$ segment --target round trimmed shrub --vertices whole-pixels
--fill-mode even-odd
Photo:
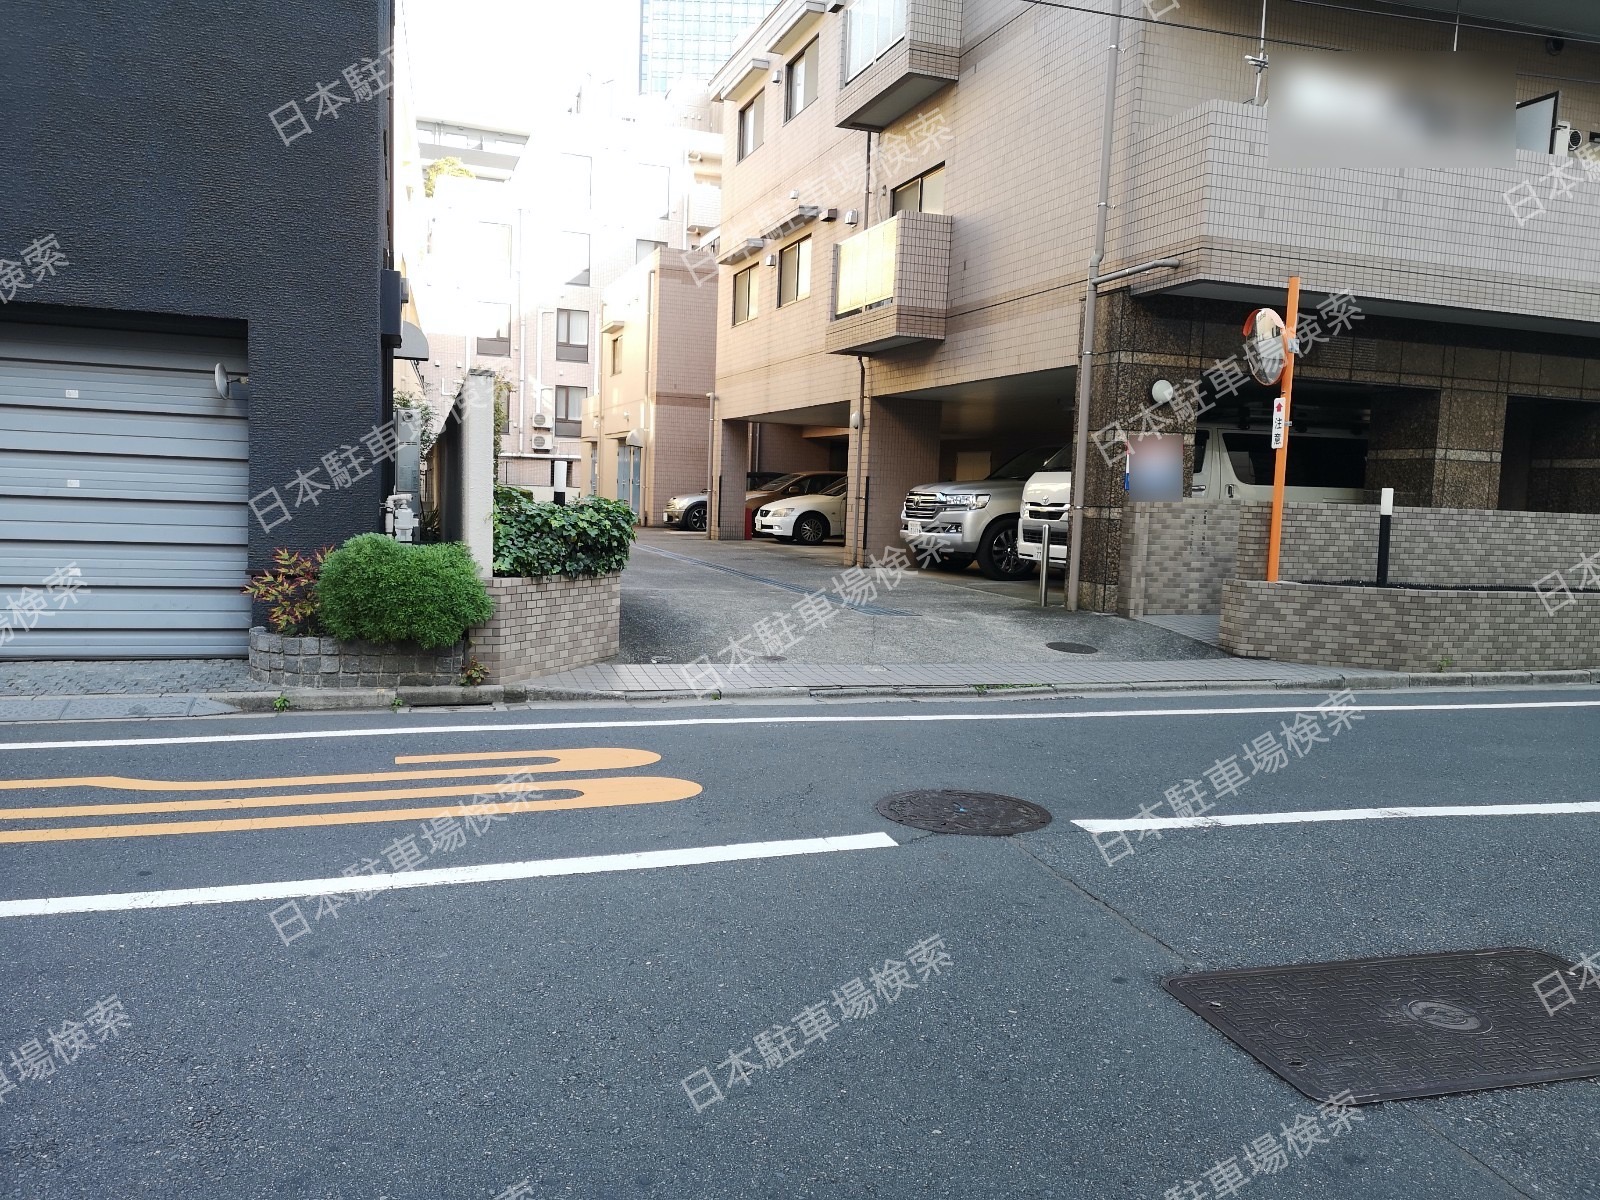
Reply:
[[[428,650],[454,646],[470,627],[485,622],[493,615],[493,603],[466,548],[459,543],[405,544],[379,533],[354,536],[324,561],[316,588],[322,623],[331,635],[343,641],[386,643],[414,643]]]

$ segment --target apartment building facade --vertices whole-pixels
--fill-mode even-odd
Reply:
[[[1310,6],[1268,0],[1265,79],[1257,80],[1262,6],[1254,0],[1190,0],[1158,21],[1139,0],[1124,0],[1125,19],[1016,0],[855,0],[841,7],[814,0],[785,0],[712,81],[726,111],[714,460],[723,483],[741,477],[755,431],[776,424],[850,427],[850,527],[846,555],[858,562],[899,543],[899,504],[909,486],[951,478],[960,463],[1071,439],[1109,92],[1111,152],[1103,277],[1165,261],[1101,283],[1090,363],[1089,428],[1097,434],[1156,426],[1183,438],[1191,472],[1197,420],[1263,429],[1275,392],[1252,382],[1240,342],[1245,315],[1261,305],[1283,310],[1288,276],[1303,280],[1302,313],[1316,320],[1296,369],[1296,424],[1348,427],[1367,438],[1365,487],[1395,487],[1401,504],[1595,511],[1600,496],[1600,318],[1591,301],[1600,276],[1600,182],[1545,145],[1518,151],[1506,166],[1279,169],[1267,161],[1271,60],[1294,49],[1477,51],[1514,70],[1506,103],[1544,103],[1550,128],[1600,134],[1598,47],[1470,22],[1456,29],[1442,4],[1423,21],[1376,2]],[[1124,478],[1121,457],[1089,452],[1082,605],[1115,609]],[[743,535],[732,483],[713,499],[714,536]]]
[[[584,414],[596,406],[602,377],[600,319],[606,287],[661,249],[694,247],[719,224],[720,145],[715,113],[703,95],[662,99],[616,95],[615,89],[597,85],[577,95],[567,112],[552,115],[533,132],[464,130],[478,148],[453,146],[436,137],[433,152],[460,157],[471,176],[439,175],[434,181],[429,255],[424,273],[433,356],[426,370],[429,399],[438,410],[472,368],[491,370],[501,379],[506,409],[500,460],[501,482],[540,489],[563,483],[572,491],[588,491],[595,469],[582,435]]]
[[[681,251],[658,249],[605,290],[599,337],[600,385],[583,429],[590,471],[589,492],[627,502],[644,524],[659,524],[670,496],[701,491],[706,486],[709,442],[709,397],[715,385],[715,272],[697,268],[695,260]]]

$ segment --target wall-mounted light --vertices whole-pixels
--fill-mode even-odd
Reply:
[[[849,420],[849,427],[853,430],[859,430],[861,426],[861,415],[859,410],[855,410],[850,413]]]

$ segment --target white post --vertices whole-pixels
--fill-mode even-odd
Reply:
[[[480,578],[492,578],[493,538],[494,441],[499,435],[495,420],[493,374],[474,370],[463,383],[461,401],[462,455],[460,477],[456,482],[461,515],[463,539],[478,567]]]

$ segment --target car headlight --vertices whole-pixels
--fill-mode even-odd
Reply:
[[[975,510],[985,508],[991,499],[989,494],[942,494],[940,498],[943,505],[948,508]]]
[[[771,517],[778,518],[787,516],[795,510],[791,507],[783,507],[764,510]]]

